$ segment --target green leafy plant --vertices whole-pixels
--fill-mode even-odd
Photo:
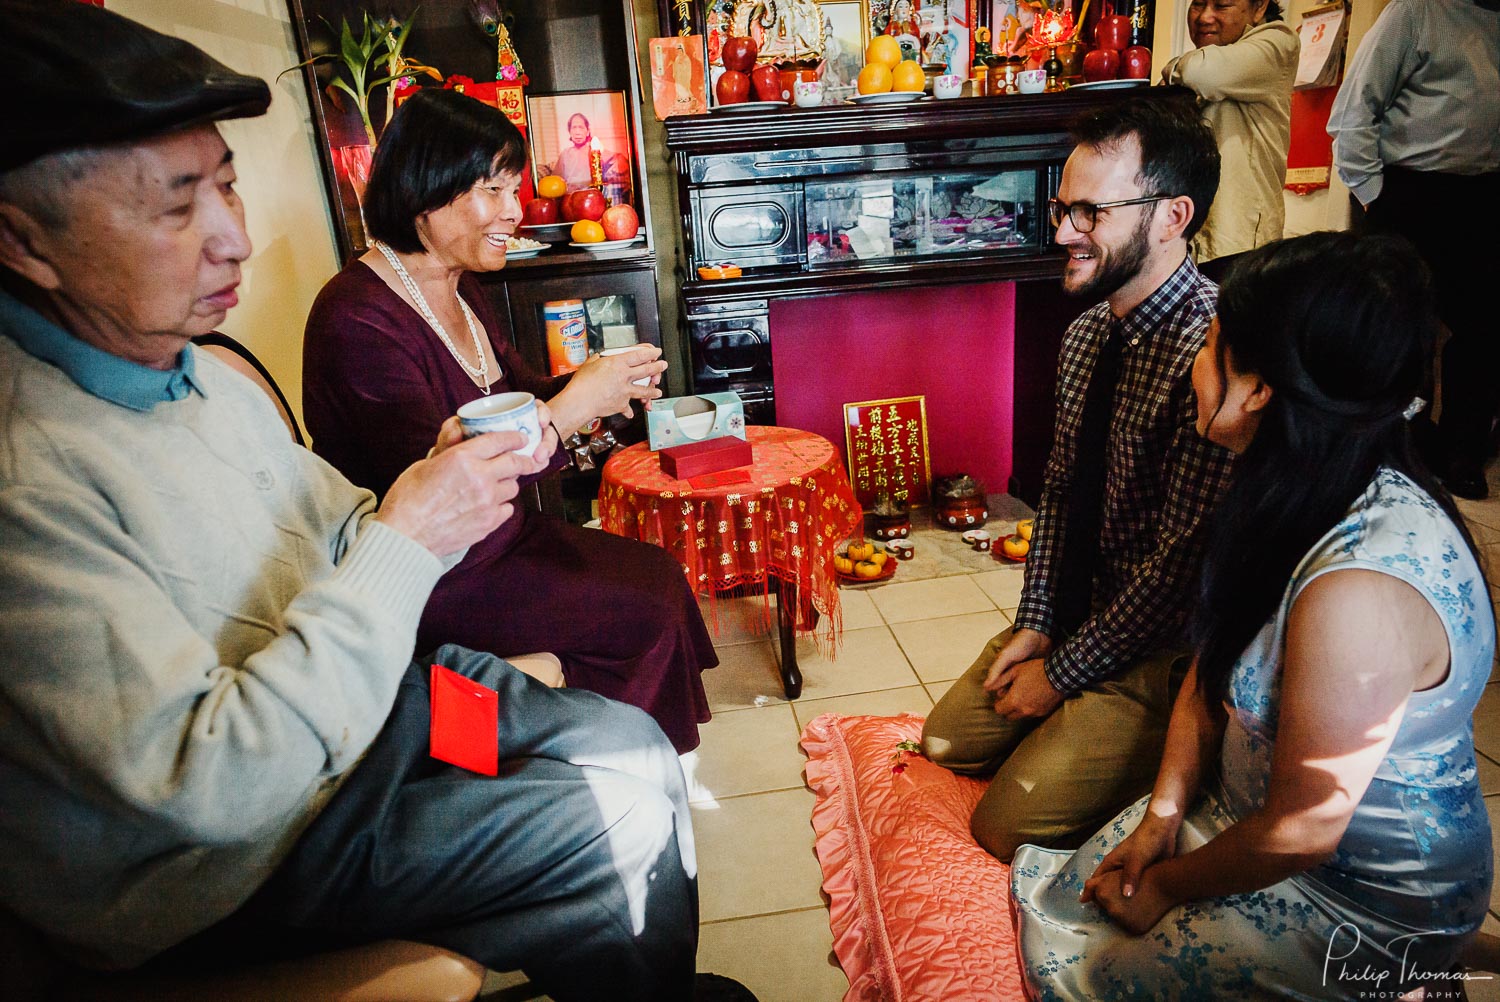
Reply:
[[[414,10],[404,23],[395,20],[381,21],[364,12],[361,34],[356,38],[347,18],[340,19],[338,51],[317,55],[285,70],[283,74],[325,61],[338,61],[343,73],[337,73],[326,89],[331,100],[341,106],[338,92],[342,91],[353,101],[372,147],[378,138],[370,116],[370,101],[377,89],[419,72],[441,81],[441,74],[435,69],[403,56],[403,50],[417,14]],[[386,121],[394,109],[394,89],[388,88]]]

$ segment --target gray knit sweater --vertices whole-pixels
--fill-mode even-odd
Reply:
[[[0,330],[0,903],[44,931],[82,962],[108,967],[132,966],[232,912],[264,881],[382,727],[410,657],[420,611],[444,566],[424,548],[371,518],[374,499],[290,440],[266,397],[253,385],[201,351],[195,360],[203,392],[141,413],[91,396],[53,365],[33,358]]]

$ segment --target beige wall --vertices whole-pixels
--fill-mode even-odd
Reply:
[[[1345,229],[1349,223],[1348,191],[1333,174],[1328,188],[1302,196],[1284,191],[1286,209],[1285,236],[1294,236],[1325,229]],[[1154,31],[1156,52],[1166,54],[1157,61],[1159,65],[1191,47],[1185,28],[1188,0],[1156,0],[1157,23]],[[1345,65],[1360,40],[1389,0],[1351,0],[1350,33]],[[1295,27],[1304,11],[1320,5],[1321,0],[1281,0],[1288,23]]]
[[[241,194],[246,205],[247,227],[256,251],[244,270],[240,305],[231,312],[221,329],[249,345],[271,371],[301,418],[301,347],[304,322],[317,291],[337,271],[338,262],[303,80],[297,73],[275,81],[277,74],[297,61],[286,0],[107,0],[107,7],[164,32],[187,39],[235,69],[264,78],[271,84],[274,101],[264,117],[224,123],[222,131],[235,156]]]

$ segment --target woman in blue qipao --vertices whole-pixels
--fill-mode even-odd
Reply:
[[[1456,991],[1454,964],[1486,914],[1492,876],[1491,834],[1476,775],[1471,719],[1495,656],[1495,625],[1486,582],[1454,502],[1414,456],[1406,418],[1421,387],[1436,325],[1422,263],[1404,241],[1325,233],[1275,243],[1247,254],[1225,281],[1216,321],[1194,367],[1199,433],[1239,454],[1234,479],[1216,515],[1197,621],[1198,657],[1175,706],[1159,776],[1150,797],[1130,807],[1073,854],[1024,846],[1015,856],[1012,876],[1021,959],[1030,988],[1042,1000],[1332,998],[1394,998],[1424,985]]]

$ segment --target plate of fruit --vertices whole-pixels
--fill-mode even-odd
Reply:
[[[992,548],[995,559],[1016,562],[1024,562],[1029,554],[1034,527],[1034,519],[1026,519],[1018,522],[1013,533],[1003,538]]]
[[[887,580],[895,574],[897,562],[895,557],[879,548],[871,541],[860,540],[851,542],[836,550],[834,560],[837,576],[842,581],[858,584]]]

